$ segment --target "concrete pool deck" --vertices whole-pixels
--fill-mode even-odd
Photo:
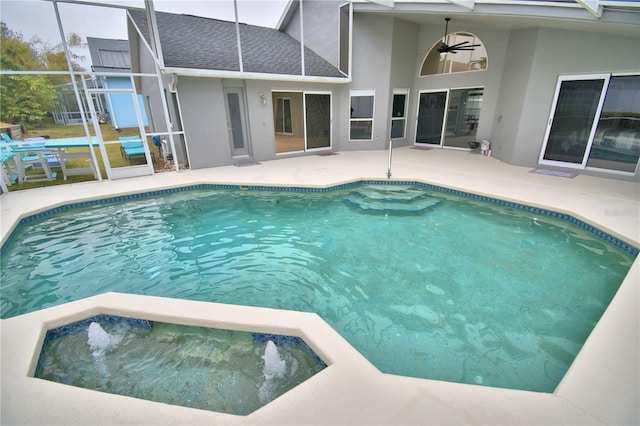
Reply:
[[[639,424],[640,389],[640,262],[637,258],[615,297],[555,392],[549,394],[467,385],[387,375],[379,372],[315,314],[234,306],[110,293],[0,321],[1,425],[24,424],[530,424]],[[300,335],[328,362],[329,368],[249,416],[236,416],[179,407],[71,387],[30,377],[45,330],[97,313],[110,313],[192,324]],[[568,213],[636,247],[640,246],[640,184],[580,175],[574,179],[529,173],[531,168],[513,166],[469,152],[436,149],[424,150],[405,147],[393,150],[392,180],[413,180]],[[243,168],[231,166],[112,181],[93,182],[12,192],[0,197],[0,236],[4,242],[20,218],[34,213],[78,201],[202,183],[252,184],[256,185],[326,187],[362,179],[386,180],[388,154],[384,151],[360,151],[328,156],[314,155],[281,159]]]

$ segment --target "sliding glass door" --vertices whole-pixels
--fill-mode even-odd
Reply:
[[[318,149],[331,149],[331,94],[327,92],[272,92],[274,117],[275,145],[276,154],[295,152],[303,152]]]
[[[585,156],[594,126],[595,118],[602,105],[601,101],[606,85],[608,74],[607,75],[593,76],[574,77],[569,80],[565,77],[560,77],[556,90],[557,94],[553,111],[547,131],[546,143],[542,160],[546,162],[560,162],[579,167],[583,167],[586,162]]]
[[[586,167],[612,170],[631,173],[635,172],[640,156],[640,75],[629,75],[627,76],[612,76],[609,83],[604,103],[597,124],[592,146],[586,163]]]
[[[636,75],[612,76],[607,74],[581,76],[561,76],[558,81],[555,98],[544,141],[539,163],[583,169],[588,167],[626,173],[634,173],[640,157],[640,76]]]
[[[451,89],[442,91],[426,92],[421,92],[419,98],[416,133],[416,143],[442,146],[452,148],[458,148],[469,149],[468,142],[475,140],[483,98],[483,87],[475,88]]]
[[[327,93],[311,93],[307,92],[304,96],[305,118],[305,123],[306,149],[311,150],[331,147],[331,96]]]
[[[419,96],[418,114],[417,118],[416,143],[420,144],[441,145],[443,135],[444,121],[448,91],[439,91],[437,92],[421,92]]]
[[[469,149],[468,141],[475,141],[479,119],[483,98],[483,88],[467,88],[465,89],[451,89],[449,92],[449,100],[447,103],[447,112],[445,134],[443,143],[445,147]]]

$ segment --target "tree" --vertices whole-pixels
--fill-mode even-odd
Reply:
[[[62,84],[69,82],[69,77],[62,75],[22,74],[0,75],[0,120],[13,124],[19,123],[30,125],[36,124],[44,120],[57,105],[56,99],[59,88]],[[51,46],[36,37],[26,42],[21,33],[17,33],[8,28],[5,23],[0,22],[0,69],[11,71],[64,71],[68,69],[62,44]],[[72,32],[68,37],[68,47],[73,48],[82,47],[81,37]],[[77,72],[82,70],[76,61],[83,59],[81,56],[71,53],[72,66]]]

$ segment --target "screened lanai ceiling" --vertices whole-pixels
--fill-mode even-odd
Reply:
[[[513,0],[507,2],[503,0],[353,0],[354,11],[391,14],[397,18],[423,25],[442,25],[445,17],[452,17],[452,31],[472,27],[490,27],[497,30],[510,30],[541,27],[593,32],[599,32],[624,36],[640,37],[640,0]]]

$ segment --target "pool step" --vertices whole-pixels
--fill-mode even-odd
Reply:
[[[419,213],[440,203],[441,200],[428,196],[428,194],[419,188],[410,186],[392,185],[368,185],[357,189],[350,194],[345,200],[346,203],[368,211],[380,211],[382,212],[391,211],[413,213]]]
[[[408,201],[425,196],[425,193],[419,189],[414,187],[408,187],[391,185],[387,185],[389,189],[385,188],[385,185],[379,185],[378,187],[372,186],[363,187],[355,191],[355,192],[368,199],[377,200],[387,200]]]

